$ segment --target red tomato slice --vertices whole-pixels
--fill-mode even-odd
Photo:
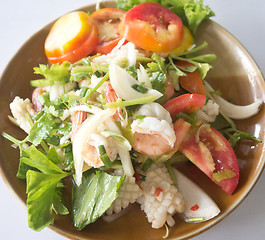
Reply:
[[[129,41],[133,43],[138,47],[142,48],[146,50],[157,52],[168,52],[174,49],[182,43],[183,33],[183,27],[181,19],[173,12],[157,3],[151,2],[147,2],[138,5],[131,9],[126,13],[119,26],[119,33],[123,36]]]
[[[118,27],[122,18],[123,18],[126,12],[122,10],[113,8],[104,8],[97,11],[96,11],[90,15],[96,24],[99,32],[99,42],[93,53],[97,53],[106,54],[110,52],[118,43],[122,38],[118,32]]]
[[[200,76],[198,70],[196,70],[192,72],[185,72],[187,76],[180,76],[178,79],[179,82],[182,88],[183,88],[189,92],[191,93],[195,93],[199,94],[206,95],[206,90],[201,77]],[[179,61],[175,63],[178,66],[185,67],[189,67],[194,65],[190,63],[185,61]]]
[[[239,169],[237,159],[234,152],[232,147],[223,135],[213,128],[207,127],[209,128],[201,128],[199,136],[199,141],[197,144],[195,134],[197,133],[194,130],[189,133],[182,143],[179,150],[186,156],[199,168],[211,179],[218,185],[221,186],[224,191],[231,195],[235,189],[238,184],[239,178]],[[224,177],[218,179],[215,174],[219,173]],[[228,172],[233,175],[228,176],[224,174],[224,172]]]
[[[178,150],[184,138],[185,138],[189,131],[191,124],[182,119],[178,119],[173,125],[175,134],[176,135],[176,139],[174,147],[175,150]]]
[[[193,112],[197,112],[201,107],[205,105],[206,101],[206,97],[204,95],[196,94],[183,94],[171,100],[164,104],[164,108],[169,112],[172,118],[174,118],[176,115],[177,114],[181,112],[188,114]]]
[[[46,39],[45,44],[45,52],[48,59],[51,63],[62,63],[66,61],[73,63],[85,57],[94,50],[98,42],[98,32],[97,28],[95,24],[90,17],[85,12],[77,11],[66,14],[58,19],[53,26]]]

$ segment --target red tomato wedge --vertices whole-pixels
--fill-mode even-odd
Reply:
[[[238,184],[239,178],[239,169],[237,159],[232,147],[223,135],[213,128],[209,127],[205,128],[201,128],[199,134],[199,142],[196,142],[196,130],[190,131],[182,143],[179,150],[186,156],[199,168],[211,179],[218,185],[222,187],[225,192],[231,195],[234,191]]]
[[[93,20],[96,24],[99,32],[99,42],[95,49],[92,53],[97,53],[106,54],[110,52],[118,43],[122,38],[118,32],[118,27],[122,18],[123,18],[126,12],[122,10],[113,8],[104,8],[97,11],[96,11],[90,15]]]
[[[182,88],[183,88],[189,92],[191,93],[195,93],[199,94],[206,95],[206,90],[201,77],[199,74],[198,70],[196,70],[192,72],[185,72],[187,76],[180,76],[178,79],[179,82]],[[194,65],[190,63],[185,61],[179,61],[175,63],[178,66],[185,67],[189,67]]]
[[[183,27],[181,19],[174,13],[170,10],[164,7],[157,3],[151,2],[147,2],[138,5],[131,9],[126,13],[119,26],[119,33],[123,36],[129,41],[133,43],[138,47],[142,48],[146,50],[157,52],[168,52],[174,49],[182,43],[183,35]]]
[[[45,44],[45,52],[48,59],[52,63],[58,63],[60,64],[66,61],[73,63],[85,57],[92,52],[98,43],[98,32],[97,27],[90,16],[89,16],[84,12],[79,11],[75,11],[67,14],[58,19],[53,26],[46,39]]]
[[[164,104],[164,108],[169,112],[172,118],[174,118],[176,115],[177,114],[181,112],[188,114],[193,112],[197,112],[201,107],[205,105],[206,101],[206,97],[204,95],[196,94],[183,94],[171,100]]]
[[[191,124],[180,118],[181,119],[176,120],[176,121],[173,125],[175,134],[176,136],[176,140],[174,145],[174,149],[177,150],[178,150],[184,138],[185,138],[189,131]]]

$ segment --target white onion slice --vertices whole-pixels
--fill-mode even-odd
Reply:
[[[134,174],[134,168],[133,168],[131,159],[129,151],[118,145],[117,144],[118,153],[120,157],[124,172],[126,176],[133,176]],[[122,134],[120,130],[114,122],[111,119],[107,121],[107,125],[110,130],[114,132],[116,132],[121,135]]]
[[[190,219],[200,219],[200,223],[202,221],[206,221],[216,216],[220,213],[220,209],[219,208],[216,204],[204,191],[188,178],[184,175],[175,169],[173,169],[175,174],[178,187],[179,190],[183,196],[185,201],[186,207],[185,211],[183,213],[179,214],[187,221]],[[198,208],[195,212],[190,209],[197,204]]]
[[[73,143],[73,155],[74,159],[75,175],[75,179],[76,183],[78,186],[81,184],[82,180],[83,157],[83,152],[85,151],[86,143],[91,133],[93,133],[101,123],[105,121],[109,118],[115,114],[116,110],[115,108],[109,108],[105,110],[103,110],[85,120],[80,127],[77,132]]]
[[[221,97],[217,95],[213,94],[211,94],[215,101],[219,106],[222,112],[227,116],[233,119],[245,119],[250,117],[256,114],[259,110],[262,103],[262,101],[261,100],[257,100],[253,103],[248,105],[242,106],[236,105],[231,103],[227,101]],[[205,81],[205,86],[208,92],[208,93],[214,91],[214,90],[210,85],[210,84]]]
[[[145,84],[143,85],[148,88],[152,88],[151,82],[148,76],[147,72],[144,67],[140,64],[139,69],[137,69],[137,73],[138,81]]]
[[[118,96],[125,100],[129,100],[150,96],[155,96],[156,98],[157,99],[164,95],[159,92],[159,91],[152,89],[148,88],[148,91],[145,93],[141,93],[132,88],[132,85],[140,83],[135,79],[125,70],[117,65],[113,63],[112,62],[109,66],[109,76],[111,84],[113,88]]]
[[[120,49],[121,47],[121,45],[122,47],[126,39],[125,38],[124,36],[112,50],[111,53],[116,51]]]
[[[74,107],[73,107],[69,109],[71,115],[73,115],[75,111],[82,111],[94,114],[100,113],[98,112],[102,111],[102,109],[93,105],[79,105]]]

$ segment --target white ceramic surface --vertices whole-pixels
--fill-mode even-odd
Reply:
[[[95,2],[95,0],[45,0],[45,2],[29,0],[10,0],[1,3],[0,12],[0,74],[8,62],[22,44],[35,32],[59,16],[69,11],[89,4]],[[216,14],[212,19],[221,25],[234,35],[246,48],[256,61],[265,76],[265,17],[264,13],[265,5],[265,0],[205,0],[204,2],[210,6]],[[264,215],[265,209],[265,171],[256,185],[249,195],[237,209],[230,215],[211,229],[194,238],[196,240],[219,240],[228,239],[232,240],[245,239],[258,240],[265,239],[265,219]],[[56,240],[67,239],[48,229],[46,229],[39,233],[35,232],[28,228],[27,223],[27,215],[26,211],[16,200],[4,183],[0,177],[0,193],[1,191],[0,206],[1,211],[0,218],[0,239],[6,240],[21,239]]]

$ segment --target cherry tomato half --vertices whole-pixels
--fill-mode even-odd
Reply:
[[[169,101],[163,105],[165,109],[169,112],[172,118],[174,118],[176,115],[177,114],[181,112],[188,114],[193,112],[197,112],[201,107],[205,105],[206,101],[206,97],[204,95],[196,94],[183,94]]]
[[[239,178],[239,169],[237,159],[232,147],[231,146],[224,136],[215,129],[210,127],[206,128],[201,128],[199,136],[199,141],[197,144],[195,136],[196,132],[191,130],[182,143],[180,147],[180,151],[186,156],[199,168],[210,178],[226,192],[231,195],[234,191],[238,184]],[[218,181],[213,175],[217,173],[223,171],[230,171],[231,176]]]
[[[191,93],[195,93],[199,94],[206,95],[206,90],[201,77],[199,74],[198,70],[196,70],[192,72],[185,72],[187,76],[180,76],[178,79],[179,82],[182,88],[183,88],[189,92]],[[177,66],[184,67],[189,67],[194,65],[186,61],[179,61],[175,63]]]
[[[99,42],[93,53],[97,53],[106,54],[110,52],[118,43],[122,38],[118,32],[118,27],[122,18],[123,18],[126,12],[122,10],[113,8],[104,8],[97,11],[96,11],[90,15],[93,20],[96,24],[99,32]]]
[[[170,10],[164,7],[157,3],[151,2],[147,2],[138,5],[131,9],[126,13],[119,26],[119,33],[123,36],[129,41],[133,43],[138,47],[142,48],[146,50],[157,52],[168,52],[174,49],[181,44],[183,36],[183,27],[181,19],[174,13]]]
[[[52,63],[62,63],[66,61],[73,63],[85,57],[94,50],[98,42],[98,30],[91,17],[84,12],[79,11],[75,11],[67,14],[58,19],[53,26],[46,39],[45,44],[45,52],[48,59]]]

